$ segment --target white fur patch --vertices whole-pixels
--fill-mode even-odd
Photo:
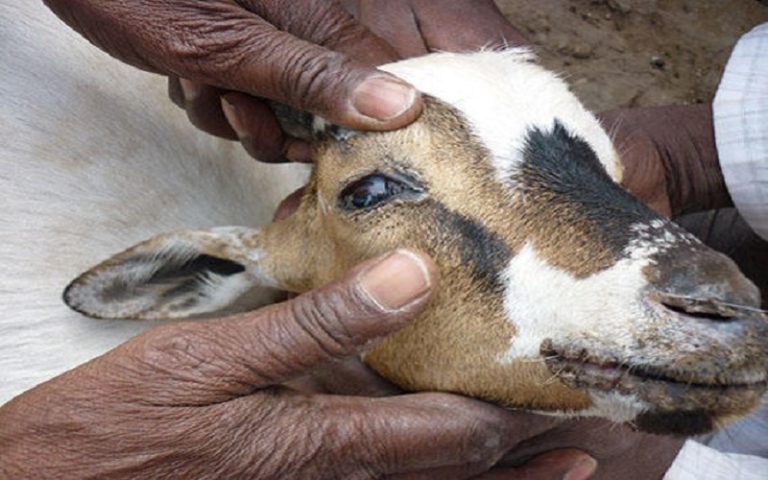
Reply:
[[[210,273],[203,278],[199,293],[200,301],[196,307],[185,309],[183,316],[189,316],[216,311],[227,307],[237,300],[240,296],[255,286],[248,274],[244,273],[226,276]]]
[[[463,113],[475,133],[492,153],[499,180],[506,181],[522,160],[522,153],[528,132],[535,127],[546,132],[553,128],[556,118],[571,133],[583,138],[592,148],[610,176],[618,181],[621,176],[621,167],[611,141],[594,116],[584,108],[562,80],[534,62],[535,56],[527,49],[515,48],[502,51],[485,51],[468,54],[440,53],[410,59],[382,66],[381,69],[396,75],[412,84],[421,91],[445,101]]]
[[[540,358],[540,346],[545,339],[550,339],[559,344],[571,339],[594,338],[610,343],[613,351],[629,351],[636,340],[641,320],[648,321],[649,313],[641,296],[649,283],[642,270],[654,262],[652,256],[680,242],[691,241],[684,235],[668,231],[666,222],[654,220],[648,224],[638,223],[630,227],[635,236],[624,249],[622,258],[609,268],[584,278],[577,278],[568,272],[550,265],[538,256],[532,244],[526,243],[511,261],[502,276],[505,286],[504,307],[509,320],[516,328],[515,337],[511,339],[509,348],[498,360],[503,363]],[[576,414],[583,416],[600,416],[619,422],[629,421],[649,408],[648,404],[631,395],[591,390],[593,406]]]
[[[628,256],[609,268],[585,278],[578,279],[568,272],[550,265],[540,258],[531,244],[527,243],[510,262],[502,275],[506,288],[504,302],[507,317],[515,326],[517,333],[511,341],[510,348],[499,360],[506,363],[523,358],[538,358],[541,342],[549,338],[557,340],[572,336],[586,335],[610,339],[618,344],[629,344],[633,339],[628,326],[645,314],[639,300],[642,290],[648,283],[641,270],[649,263],[646,256],[649,250],[640,250],[633,247],[628,248]]]

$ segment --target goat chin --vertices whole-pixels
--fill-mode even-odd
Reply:
[[[0,242],[5,273],[0,280],[0,304],[4,308],[0,326],[0,403],[60,373],[101,354],[151,326],[153,322],[93,321],[70,310],[61,300],[61,291],[74,275],[90,266],[95,258],[106,257],[159,231],[223,225],[257,225],[269,221],[278,201],[306,181],[307,171],[298,166],[263,165],[248,157],[237,143],[217,139],[196,130],[167,97],[165,79],[121,64],[88,43],[56,18],[41,2],[0,0],[0,37],[4,46],[0,51],[0,187],[4,214],[0,227]],[[249,297],[255,305],[272,300],[273,293],[265,289]]]

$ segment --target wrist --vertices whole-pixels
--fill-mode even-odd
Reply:
[[[668,204],[667,212],[674,216],[704,210],[727,207],[732,205],[720,167],[715,141],[711,105],[687,105],[614,110],[600,115],[601,120],[612,135],[615,143],[621,154],[625,175],[623,181],[624,186],[643,197],[664,196]],[[635,191],[652,189],[653,193]]]

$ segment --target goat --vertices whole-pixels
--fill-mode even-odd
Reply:
[[[434,257],[443,278],[436,298],[414,323],[374,345],[362,354],[365,362],[404,390],[443,390],[473,396],[511,407],[564,414],[592,415],[635,424],[642,431],[690,435],[705,432],[756,407],[766,388],[768,329],[758,291],[730,259],[707,248],[694,237],[652,211],[618,186],[622,166],[608,135],[555,75],[538,66],[525,49],[465,54],[438,53],[382,66],[425,92],[425,111],[416,123],[395,132],[354,132],[313,119],[302,127],[314,131],[316,166],[295,214],[260,229],[228,227],[163,234],[128,249],[82,274],[67,287],[63,297],[71,308],[96,318],[170,319],[197,315],[225,308],[256,285],[303,292],[330,281],[361,260],[401,246],[422,250]]]
[[[358,261],[399,246],[418,248],[434,256],[442,273],[441,288],[429,309],[413,325],[367,349],[363,360],[404,389],[453,391],[514,407],[565,414],[596,415],[634,423],[643,430],[670,433],[698,433],[751,410],[765,389],[767,328],[756,290],[727,258],[712,251],[617,187],[621,164],[607,134],[555,76],[535,65],[527,52],[514,50],[461,55],[439,54],[383,66],[427,93],[425,115],[409,128],[387,133],[350,132],[315,119],[317,166],[296,214],[258,230],[238,226],[162,235],[130,249],[81,275],[65,290],[65,301],[73,308],[94,317],[160,319],[191,316],[224,308],[259,285],[301,292],[327,282]],[[258,166],[232,145],[197,133],[160,93],[160,79],[117,64],[66,29],[41,5],[1,0],[2,17],[17,19],[0,27],[6,48],[0,54],[4,175],[0,179],[9,219],[0,228],[8,271],[0,286],[5,315],[0,326],[0,361],[5,376],[0,401],[99,354],[153,323],[90,320],[68,312],[59,299],[60,287],[96,258],[146,237],[153,231],[264,223],[278,199],[301,183],[302,171]],[[55,89],[43,79],[56,78]]]
[[[71,311],[61,301],[61,289],[71,278],[91,265],[95,258],[104,257],[164,229],[202,228],[224,224],[258,225],[268,221],[280,200],[307,180],[305,167],[261,164],[246,156],[235,143],[213,138],[192,127],[183,113],[168,101],[165,80],[119,63],[71,31],[40,2],[0,0],[0,36],[0,196],[4,214],[0,227],[0,257],[6,273],[0,279],[0,303],[3,309],[0,327],[0,403],[52,377],[106,352],[154,323],[111,321],[96,323]],[[248,296],[256,304],[274,301],[275,293],[263,289]]]

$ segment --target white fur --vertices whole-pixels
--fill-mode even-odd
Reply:
[[[247,273],[225,276],[209,273],[203,278],[203,286],[200,291],[199,296],[206,301],[201,300],[197,308],[185,311],[185,316],[192,316],[203,313],[220,310],[232,304],[242,295],[254,287],[252,280]]]
[[[64,25],[39,2],[0,0],[0,147],[0,192],[3,215],[0,225],[0,303],[3,313],[0,323],[0,404],[34,385],[106,351],[153,324],[148,322],[88,320],[65,307],[60,294],[69,281],[98,261],[162,231],[196,229],[219,225],[255,225],[268,221],[278,200],[300,185],[307,174],[289,166],[264,166],[249,158],[236,143],[219,140],[197,131],[167,97],[165,79],[125,66],[101,52]]]
[[[641,291],[649,283],[641,271],[649,262],[640,258],[625,258],[601,272],[579,279],[567,272],[550,265],[540,258],[532,244],[527,243],[510,262],[502,275],[506,287],[504,302],[507,317],[515,326],[516,332],[509,349],[500,360],[505,363],[524,358],[537,358],[542,340],[588,335],[603,339],[610,339],[618,344],[629,344],[634,338],[627,326],[646,315],[640,300]]]
[[[587,409],[575,413],[576,415],[585,417],[596,416],[608,419],[614,422],[619,423],[631,422],[635,420],[638,415],[652,409],[648,403],[638,399],[636,395],[626,395],[616,392],[609,392],[591,391],[593,406]]]
[[[594,339],[612,351],[630,355],[638,340],[655,320],[643,297],[650,283],[642,270],[655,262],[651,256],[673,246],[678,241],[691,241],[684,236],[671,234],[664,236],[664,222],[653,221],[649,224],[637,224],[629,227],[636,235],[623,251],[622,258],[609,268],[583,278],[578,278],[566,271],[550,265],[539,256],[531,243],[526,243],[510,262],[502,275],[505,284],[504,305],[508,320],[515,326],[516,333],[510,342],[510,347],[498,360],[503,363],[540,358],[540,347],[545,338],[561,344],[580,339]],[[647,404],[630,395],[592,390],[593,407],[577,413],[586,416],[599,416],[622,422],[631,420],[648,408]]]
[[[621,168],[612,143],[594,116],[584,108],[562,80],[534,62],[534,55],[526,49],[518,48],[503,51],[484,51],[471,54],[440,53],[406,60],[386,65],[380,68],[406,80],[423,92],[443,100],[463,113],[474,132],[491,151],[499,179],[506,182],[522,160],[522,152],[527,134],[533,126],[547,132],[552,129],[556,118],[570,131],[588,142],[611,177],[618,181],[621,177]]]

